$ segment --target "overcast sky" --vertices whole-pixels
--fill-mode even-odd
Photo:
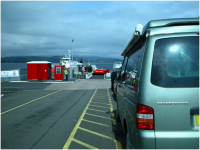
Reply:
[[[1,57],[16,56],[61,56],[68,53],[68,49],[72,49],[72,39],[74,39],[73,46],[73,52],[74,56],[97,56],[111,58],[122,58],[120,55],[125,46],[125,45],[132,35],[136,25],[139,23],[145,25],[150,20],[174,18],[199,17],[199,1],[128,1],[124,2],[116,1],[49,1],[1,1]]]

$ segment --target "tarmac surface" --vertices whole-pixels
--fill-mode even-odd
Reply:
[[[116,115],[116,100],[111,89],[111,80],[95,79],[90,80],[65,81],[57,82],[48,81],[22,82],[13,82],[1,83],[1,94],[5,94],[1,99],[1,148],[4,149],[90,149],[118,149],[125,148],[125,136],[123,133],[121,125],[117,120]]]
[[[104,76],[102,75],[94,75],[89,79],[104,79]]]

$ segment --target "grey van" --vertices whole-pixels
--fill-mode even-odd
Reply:
[[[124,59],[120,75],[118,79],[116,99],[117,97],[117,108],[118,116],[126,136],[126,147],[134,149],[194,149],[192,148],[199,149],[199,18],[181,18],[177,19],[153,20],[148,22],[146,26],[138,25],[135,30],[134,35],[125,48],[121,55],[124,56]]]

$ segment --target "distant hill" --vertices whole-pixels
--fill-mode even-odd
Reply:
[[[1,63],[26,63],[32,61],[48,61],[54,63],[60,63],[60,61],[63,56],[59,56],[47,57],[43,56],[45,57],[35,56],[24,56],[20,57],[7,57],[1,58]],[[124,60],[120,59],[114,59],[94,57],[91,58],[87,57],[79,58],[81,57],[74,57],[74,60],[76,60],[80,62],[81,58],[84,64],[85,63],[89,63],[87,62],[94,63],[108,63],[121,62]]]
[[[21,57],[7,57],[1,58],[1,63],[26,63],[30,61],[47,61],[51,62],[58,63],[60,62],[60,58],[62,58],[58,56],[52,57],[45,57],[29,56],[25,56]]]

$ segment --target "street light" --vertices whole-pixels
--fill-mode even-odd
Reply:
[[[72,41],[72,60],[73,68],[72,69],[74,68],[73,57],[73,44],[74,38]],[[72,79],[73,77],[73,72],[72,74]],[[72,71],[73,71],[74,70],[72,70]]]
[[[69,54],[69,58],[70,68],[70,80],[72,77],[72,65],[71,54],[71,50],[68,50]]]

